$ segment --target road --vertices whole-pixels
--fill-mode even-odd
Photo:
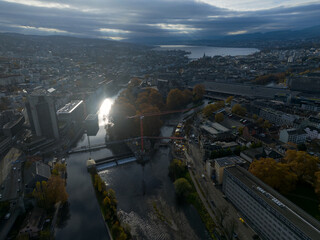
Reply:
[[[236,222],[236,227],[234,231],[237,235],[239,239],[252,239],[252,236],[256,234],[247,224],[244,224],[239,221],[239,217],[241,216],[231,203],[226,200],[222,191],[215,186],[211,180],[206,177],[205,170],[205,165],[202,156],[203,156],[197,144],[190,143],[189,146],[189,153],[185,152],[186,159],[190,164],[192,169],[191,173],[193,178],[197,180],[205,196],[200,196],[209,212],[210,216],[214,213],[210,210],[209,203],[212,209],[213,207],[215,217],[214,220],[217,221],[217,213],[223,211],[222,209],[227,209],[227,212],[223,214],[224,218],[222,221],[224,225],[228,224],[231,220]]]

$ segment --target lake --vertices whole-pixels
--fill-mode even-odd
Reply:
[[[259,51],[259,49],[253,48],[238,48],[220,47],[202,46],[180,45],[160,45],[155,48],[155,50],[180,50],[185,51],[191,53],[187,56],[191,59],[195,59],[203,57],[204,53],[207,56],[230,56],[238,56],[249,55]]]

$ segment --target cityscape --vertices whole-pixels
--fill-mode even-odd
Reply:
[[[280,239],[313,240],[320,238],[320,3],[305,0],[276,2],[265,0],[260,2],[229,0],[223,2],[206,0],[196,1],[109,1],[22,1],[0,0],[0,239],[28,239],[53,240],[78,239],[107,240],[143,239],[162,240],[177,239],[276,240]]]

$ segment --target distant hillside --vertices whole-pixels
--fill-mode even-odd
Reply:
[[[248,47],[267,48],[273,47],[283,48],[287,48],[301,46],[320,46],[320,25],[300,30],[294,30],[276,31],[263,33],[259,32],[257,33],[236,35],[230,36],[222,37],[218,39],[208,40],[199,40],[186,42],[183,44],[218,46]]]
[[[254,47],[262,49],[269,48],[286,48],[305,47],[320,46],[320,25],[300,30],[289,30],[275,31],[263,33],[259,32],[255,33],[227,36],[216,36],[215,38],[207,39],[193,39],[177,38],[169,40],[167,38],[138,38],[129,40],[132,42],[147,44],[160,45],[197,45],[229,47]]]
[[[51,45],[56,45],[63,44],[63,46],[85,45],[90,46],[105,46],[121,48],[145,48],[142,45],[196,45],[224,47],[252,47],[261,49],[276,48],[286,48],[309,47],[320,47],[320,25],[300,30],[286,30],[261,33],[261,32],[246,34],[227,36],[216,36],[215,38],[207,39],[197,39],[195,35],[193,39],[183,37],[170,39],[166,38],[141,38],[129,39],[125,42],[114,41],[101,39],[89,38],[83,38],[63,36],[49,36],[27,35],[12,33],[0,33],[0,52],[2,48],[10,49],[14,45],[22,41],[25,42],[30,42],[30,44],[41,44],[45,43]]]

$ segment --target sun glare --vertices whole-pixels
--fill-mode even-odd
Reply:
[[[110,111],[112,105],[112,101],[108,98],[104,100],[99,110],[99,125],[103,125],[107,123],[108,123],[108,115]]]

